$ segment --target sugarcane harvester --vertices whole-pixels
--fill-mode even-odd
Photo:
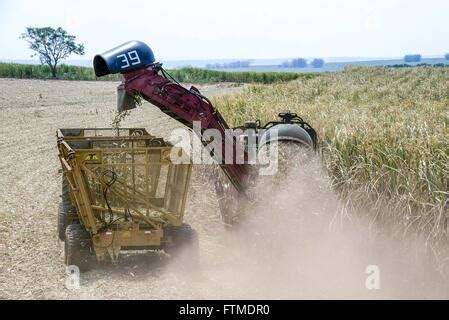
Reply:
[[[217,179],[215,188],[219,199],[222,219],[227,225],[232,225],[239,216],[239,212],[233,212],[228,204],[236,201],[235,197],[245,198],[245,192],[258,170],[253,170],[251,159],[252,153],[275,141],[288,141],[300,144],[305,148],[313,150],[317,148],[317,134],[311,126],[296,114],[288,112],[279,114],[280,119],[261,125],[260,121],[250,121],[237,128],[231,128],[217,109],[215,109],[210,100],[201,94],[196,87],[185,88],[162,67],[162,63],[156,62],[153,52],[145,43],[138,41],[130,41],[96,56],[93,62],[96,76],[101,77],[109,74],[122,73],[123,79],[118,88],[118,111],[128,110],[136,107],[136,100],[140,97],[158,107],[161,111],[190,128],[195,123],[199,124],[200,132],[196,132],[199,136],[207,129],[217,129],[221,136],[221,163],[217,163],[229,180]],[[201,139],[206,148],[210,146],[206,140]]]
[[[94,261],[103,261],[109,258],[116,263],[121,250],[162,250],[171,255],[187,258],[182,264],[188,265],[198,260],[198,238],[195,231],[183,221],[183,217],[191,169],[191,162],[178,163],[171,158],[173,154],[186,155],[185,149],[150,134],[143,128],[67,128],[57,130],[58,154],[63,173],[61,201],[58,212],[58,237],[65,243],[65,264],[78,266],[81,271],[89,269]],[[155,106],[170,117],[193,129],[224,174],[223,179],[217,175],[215,184],[222,219],[226,226],[232,226],[238,221],[244,212],[245,203],[249,203],[248,190],[264,166],[256,161],[263,148],[284,141],[296,143],[308,150],[317,148],[317,137],[314,129],[297,115],[289,112],[279,114],[280,119],[261,125],[260,121],[250,121],[237,128],[231,128],[212,103],[193,86],[188,89],[179,84],[155,59],[152,51],[144,42],[130,41],[94,57],[94,73],[99,77],[120,72],[124,78],[118,88],[118,110],[123,111],[135,108],[141,97]],[[213,130],[214,149],[208,139],[200,138],[209,130]]]

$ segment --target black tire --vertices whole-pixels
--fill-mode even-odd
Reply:
[[[95,260],[95,256],[93,252],[92,241],[91,236],[83,226],[79,224],[71,224],[66,227],[65,233],[65,263],[67,266],[74,265],[78,266],[78,267],[81,272],[90,270],[92,267]]]
[[[69,212],[71,213],[76,212],[76,209],[72,203],[69,192],[69,186],[67,180],[67,178],[63,174],[62,180],[62,184],[61,201],[62,207],[65,212]]]
[[[194,269],[199,266],[199,242],[197,233],[190,225],[186,224],[182,224],[181,226],[173,226],[165,228],[164,233],[165,231],[164,251],[179,261],[183,265],[181,266]]]
[[[65,231],[68,225],[72,224],[76,224],[80,222],[79,221],[78,216],[76,212],[67,212],[64,208],[63,204],[61,203],[60,202],[58,209],[57,224],[58,238],[62,241],[66,240],[65,239]]]

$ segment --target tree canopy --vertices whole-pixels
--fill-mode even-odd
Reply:
[[[324,66],[325,62],[323,59],[319,58],[315,58],[311,63],[311,66],[315,68],[322,68]]]
[[[307,61],[303,58],[297,58],[289,61],[285,61],[282,63],[282,67],[287,68],[303,68],[307,67]]]
[[[61,60],[65,59],[72,54],[84,55],[84,45],[75,43],[76,36],[67,34],[69,33],[60,27],[56,29],[49,27],[27,27],[25,33],[22,33],[20,38],[25,40],[29,43],[31,51],[32,50],[36,52],[30,56],[38,56],[41,63],[49,65],[53,77],[56,77],[56,67]]]
[[[419,54],[409,54],[404,56],[404,61],[407,62],[420,62],[422,58],[423,57]]]

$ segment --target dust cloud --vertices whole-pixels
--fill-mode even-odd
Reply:
[[[203,295],[223,298],[248,299],[328,299],[447,298],[449,294],[448,282],[438,270],[432,256],[419,239],[393,239],[382,233],[381,227],[371,223],[364,212],[351,212],[340,203],[322,166],[320,160],[293,144],[280,143],[279,172],[274,176],[261,177],[252,187],[250,205],[245,208],[247,215],[237,227],[228,233],[226,245],[220,253],[227,261],[218,269],[203,267],[203,280],[196,279],[194,287],[200,288]]]

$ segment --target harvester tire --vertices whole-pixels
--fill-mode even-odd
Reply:
[[[79,220],[76,212],[67,212],[64,208],[63,204],[61,203],[60,202],[58,209],[57,225],[58,237],[61,241],[65,241],[65,231],[68,225],[72,224],[79,223]]]
[[[183,224],[179,226],[172,226],[165,229],[166,236],[170,237],[170,242],[164,247],[164,251],[177,260],[179,260],[179,263],[184,267],[195,269],[199,266],[199,242],[197,232],[187,224]]]
[[[78,267],[80,271],[88,271],[92,266],[94,262],[95,257],[93,253],[92,240],[90,235],[84,227],[80,224],[71,224],[66,227],[65,233],[65,262],[67,266],[74,265]]]
[[[62,181],[62,186],[61,201],[62,207],[65,212],[76,212],[76,210],[72,203],[69,192],[69,186],[66,178],[63,174]]]

